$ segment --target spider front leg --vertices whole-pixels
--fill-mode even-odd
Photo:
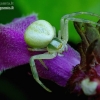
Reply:
[[[49,92],[51,92],[51,90],[46,87],[39,79],[38,73],[36,67],[34,60],[37,59],[41,59],[39,60],[44,59],[51,59],[55,57],[56,55],[56,53],[52,54],[49,54],[48,52],[43,54],[32,56],[30,59],[30,65],[32,73],[33,76],[37,83],[41,85],[43,88]]]
[[[66,45],[68,41],[68,21],[82,22],[85,23],[96,24],[94,25],[100,26],[100,24],[89,20],[77,18],[75,18],[73,17],[79,15],[84,14],[98,17],[100,18],[100,16],[96,14],[88,12],[75,12],[77,13],[73,13],[65,15],[61,18],[61,29],[59,33],[61,34],[61,38],[63,39],[63,42],[64,40]]]
[[[61,37],[65,43],[66,45],[68,41],[68,20],[61,19],[61,32],[60,30]]]
[[[62,41],[63,45],[67,51],[67,48],[68,50],[66,43],[67,45],[68,39],[68,21],[66,20],[65,22],[64,19],[61,19],[61,30],[58,31],[58,39],[60,39]]]

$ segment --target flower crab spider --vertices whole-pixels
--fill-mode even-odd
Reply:
[[[32,47],[28,49],[32,51],[48,51],[45,53],[41,54],[32,56],[30,59],[30,65],[32,73],[32,74],[34,78],[37,82],[38,83],[46,90],[49,92],[50,92],[52,91],[48,89],[39,79],[38,72],[37,73],[36,66],[34,60],[38,59],[45,68],[47,68],[47,67],[42,60],[43,59],[52,59],[58,55],[60,55],[61,57],[62,52],[66,49],[67,51],[67,45],[66,45],[68,41],[68,21],[73,21],[87,23],[98,24],[92,21],[87,20],[83,19],[75,18],[73,17],[77,15],[85,14],[93,16],[100,17],[100,16],[97,15],[93,13],[85,12],[77,12],[75,13],[64,15],[61,19],[61,29],[58,33],[58,37],[56,37],[56,31],[54,27],[48,22],[44,20],[38,20],[34,22],[30,25],[29,26],[26,30],[24,36],[25,42],[29,45],[27,46]]]

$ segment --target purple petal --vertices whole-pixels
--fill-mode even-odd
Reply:
[[[10,68],[14,68],[14,67],[28,63],[30,58],[33,54],[33,52],[28,51],[28,47],[24,40],[24,33],[26,29],[30,24],[36,20],[37,20],[36,15],[29,15],[31,16],[24,17],[17,19],[13,20],[11,23],[4,25],[0,24],[0,59],[0,71],[2,71]],[[68,49],[67,52],[63,52],[63,55],[65,56],[58,56],[53,59],[49,60],[44,60],[45,63],[48,68],[48,70],[44,68],[38,60],[36,62],[38,72],[40,77],[50,80],[56,83],[61,86],[65,86],[68,80],[72,74],[72,70],[75,65],[79,64],[80,60],[80,56],[78,52],[75,51],[72,47],[68,45]]]
[[[24,33],[27,27],[33,22],[37,19],[36,16],[37,15],[30,15],[30,16],[19,18],[14,20],[10,23],[5,25],[0,24],[0,59],[1,57],[0,62],[0,71],[11,68],[17,66],[22,65],[28,63],[29,59],[31,55],[31,53],[27,50],[27,46],[24,40]]]

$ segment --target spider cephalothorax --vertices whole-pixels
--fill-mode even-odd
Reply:
[[[29,46],[30,46],[29,50],[36,51],[46,51],[45,53],[33,56],[30,59],[30,64],[33,76],[36,81],[44,88],[48,91],[51,92],[48,88],[43,85],[43,84],[39,79],[38,72],[37,74],[36,66],[34,60],[37,59],[43,64],[43,66],[47,68],[47,67],[42,60],[43,59],[52,59],[58,55],[58,56],[62,56],[62,53],[65,49],[67,52],[67,45],[66,45],[68,41],[68,21],[73,21],[87,23],[89,23],[98,24],[92,21],[86,20],[85,19],[73,18],[73,17],[77,15],[84,14],[91,15],[99,17],[98,15],[92,13],[84,12],[77,12],[75,13],[64,15],[61,19],[61,27],[60,31],[59,31],[57,36],[56,37],[56,32],[54,27],[48,22],[44,20],[38,20],[34,22],[26,29],[24,37],[25,41],[28,45]]]
[[[86,23],[74,22],[74,25],[82,40],[82,41],[79,45],[79,50],[81,58],[80,64],[78,65],[76,65],[75,70],[74,68],[73,73],[71,77],[68,82],[67,86],[71,92],[79,94],[84,93],[86,95],[91,96],[95,95],[96,97],[99,93],[100,95],[100,73],[99,75],[100,71],[97,69],[100,69],[99,66],[100,68],[100,39],[99,22],[98,20],[98,25],[94,26],[92,24]]]

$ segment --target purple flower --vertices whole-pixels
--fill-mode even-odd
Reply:
[[[2,71],[11,68],[17,67],[17,66],[25,64],[29,62],[30,57],[38,53],[34,52],[30,51],[28,51],[28,47],[24,40],[24,33],[26,29],[30,24],[36,20],[37,20],[37,16],[35,15],[32,15],[24,17],[16,19],[15,19],[10,23],[5,25],[1,24],[0,25],[0,59],[0,71]],[[80,63],[80,56],[78,52],[74,50],[71,46],[67,44],[68,46],[68,50],[63,52],[63,55],[65,56],[58,56],[53,59],[47,60],[43,60],[46,65],[48,68],[48,70],[44,68],[38,60],[36,60],[36,64],[38,72],[40,77],[50,80],[56,83],[61,86],[65,86],[69,78],[71,77],[72,73],[73,67]],[[37,52],[39,53],[41,52]]]
[[[24,35],[24,33],[27,27],[33,22],[37,19],[36,15],[31,15],[29,16],[20,18],[16,19],[15,19],[10,23],[5,25],[1,24],[0,25],[0,59],[1,57],[0,62],[0,71],[8,69],[14,67],[28,63],[29,59],[31,55],[31,53],[27,50],[27,46],[25,42],[23,37]]]

